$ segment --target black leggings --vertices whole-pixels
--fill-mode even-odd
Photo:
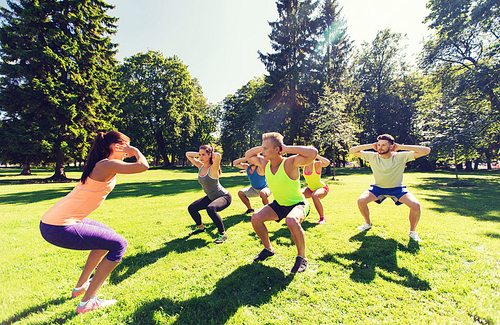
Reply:
[[[221,211],[228,207],[231,203],[232,199],[231,195],[229,193],[212,201],[206,196],[195,201],[189,205],[188,210],[191,216],[195,222],[198,226],[202,224],[201,216],[198,211],[205,209],[212,220],[217,227],[220,234],[225,233],[225,229],[222,220],[220,216],[217,212]]]

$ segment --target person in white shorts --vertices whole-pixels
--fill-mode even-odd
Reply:
[[[421,241],[416,231],[416,228],[420,218],[421,212],[420,204],[416,197],[411,193],[402,185],[403,175],[406,163],[415,159],[429,154],[431,150],[427,147],[415,145],[401,145],[397,144],[392,136],[388,134],[378,135],[376,143],[360,145],[350,148],[350,153],[369,162],[376,182],[368,190],[361,194],[357,201],[358,207],[365,221],[361,226],[356,229],[363,231],[369,230],[372,226],[368,205],[368,203],[375,201],[380,204],[385,198],[391,198],[396,205],[405,204],[410,208],[409,216],[410,226],[410,230],[409,234],[410,238],[416,241]],[[373,149],[376,151],[365,151],[368,149]]]
[[[238,193],[238,195],[247,208],[245,214],[251,213],[255,212],[251,205],[249,198],[254,197],[261,197],[263,205],[269,204],[269,196],[272,194],[267,185],[264,168],[259,166],[244,163],[248,160],[244,157],[233,161],[233,165],[237,167],[246,171],[248,178],[250,182],[251,186],[241,189]]]

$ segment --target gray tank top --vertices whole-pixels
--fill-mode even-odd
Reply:
[[[198,176],[198,180],[207,196],[208,196],[210,200],[214,200],[218,198],[227,194],[228,194],[228,192],[219,182],[219,178],[215,179],[211,177],[210,176],[210,171],[211,165],[208,169],[207,173],[204,177],[200,175],[201,167],[199,170]]]

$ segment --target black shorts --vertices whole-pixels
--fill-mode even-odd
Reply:
[[[294,209],[298,209],[302,210],[305,218],[308,215],[310,210],[310,206],[308,201],[302,201],[294,205],[290,206],[283,206],[279,204],[275,199],[271,204],[267,205],[272,208],[274,212],[278,215],[278,220],[276,220],[276,222],[280,222],[283,218],[286,218],[289,213]]]

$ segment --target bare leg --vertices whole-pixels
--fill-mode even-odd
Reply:
[[[286,223],[291,233],[292,240],[293,240],[297,248],[297,255],[306,258],[306,252],[305,233],[301,225],[301,224],[305,217],[302,210],[298,209],[293,209],[286,218]]]
[[[365,191],[365,192],[361,194],[359,198],[357,200],[358,207],[360,211],[360,212],[364,219],[366,223],[371,225],[370,214],[369,212],[368,203],[372,202],[377,200],[377,197],[372,193],[368,191]]]
[[[93,296],[94,296],[101,287],[104,282],[119,262],[114,262],[107,260],[105,257],[98,266],[90,285],[81,301],[87,301]]]
[[[311,198],[312,192],[308,187],[305,188],[301,190],[301,191],[305,198]]]
[[[260,191],[260,196],[262,200],[263,205],[267,205],[269,204],[269,200],[267,195],[264,191]]]
[[[323,206],[321,200],[321,199],[325,197],[328,193],[324,188],[319,188],[321,189],[317,189],[311,196],[314,203],[316,209],[320,217],[325,215],[324,214]]]
[[[248,209],[252,209],[251,204],[249,200],[245,194],[241,190],[240,192],[239,190],[238,195],[241,200],[245,205],[247,208]]]
[[[92,273],[96,268],[108,251],[106,250],[92,250],[89,255],[80,277],[76,285],[76,287],[80,287],[84,285],[89,279]]]
[[[267,221],[278,220],[278,216],[276,214],[273,209],[266,205],[253,214],[251,219],[252,225],[256,233],[259,237],[264,247],[270,251],[273,251],[269,238],[268,230],[264,223]]]
[[[421,207],[419,202],[416,198],[412,193],[407,193],[398,200],[403,203],[409,207],[410,208],[409,217],[410,227],[410,231],[415,231],[421,215]]]

